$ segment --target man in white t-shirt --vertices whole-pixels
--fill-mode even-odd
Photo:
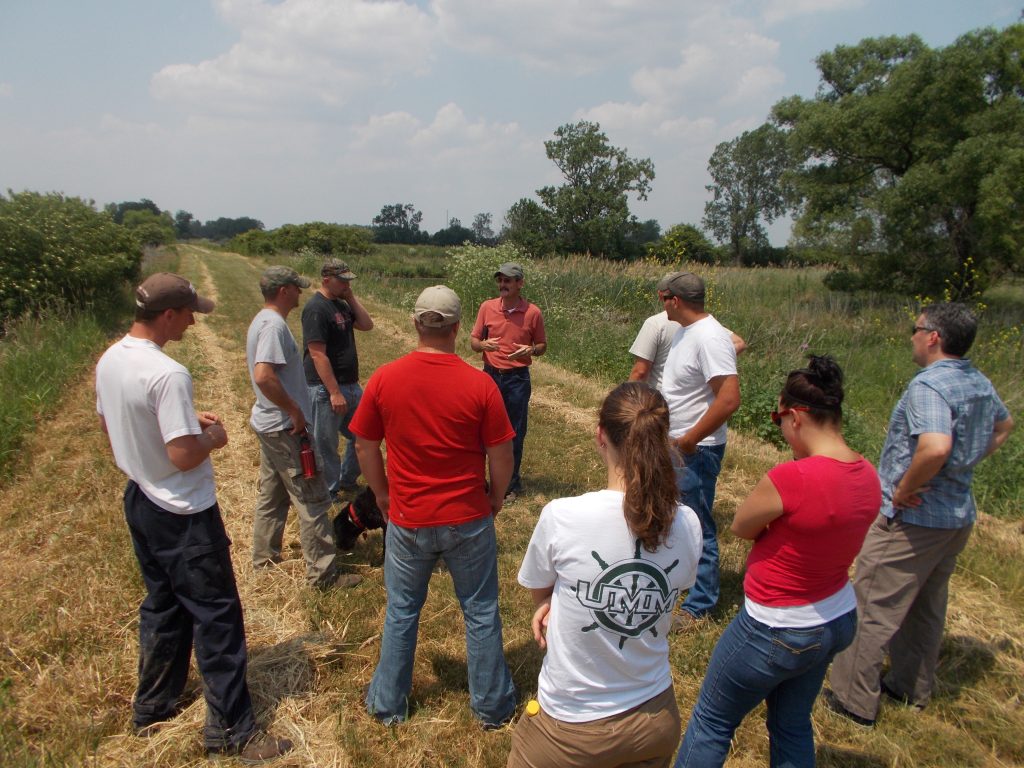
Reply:
[[[628,377],[628,381],[643,381],[653,388],[660,389],[664,366],[671,348],[672,340],[680,327],[679,323],[668,318],[667,312],[663,311],[647,318],[643,324],[628,352],[634,357],[634,364]],[[737,356],[746,350],[747,344],[738,334],[726,329],[734,346]],[[675,272],[665,275],[658,283],[656,289],[659,297],[666,291],[668,282],[674,275],[682,273]]]
[[[265,303],[249,326],[246,344],[247,363],[256,400],[252,408],[250,422],[259,442],[261,458],[257,500],[254,512],[253,563],[255,568],[265,568],[281,561],[283,535],[290,504],[296,508],[308,583],[319,588],[356,586],[362,579],[359,575],[338,573],[336,567],[337,548],[332,534],[328,514],[331,501],[322,468],[312,477],[304,477],[300,454],[303,439],[308,442],[307,425],[312,422],[312,409],[300,351],[286,321],[288,315],[298,304],[302,289],[310,287],[311,282],[289,267],[273,266],[265,270],[259,282]]]
[[[227,536],[216,500],[211,453],[227,444],[227,433],[216,414],[194,410],[192,380],[187,370],[161,350],[168,341],[178,341],[195,321],[193,312],[211,312],[214,303],[198,295],[190,282],[176,274],[160,273],[148,277],[136,290],[136,316],[128,334],[105,351],[96,368],[97,413],[119,468],[130,478],[124,493],[125,515],[147,594],[139,610],[139,683],[133,702],[134,733],[147,736],[182,710],[180,698],[188,676],[192,651],[202,677],[207,709],[203,743],[210,754],[237,754],[244,762],[265,762],[290,751],[293,742],[258,732],[246,679],[247,658],[242,609],[233,573]]]
[[[740,406],[740,390],[736,362],[736,352],[729,333],[704,307],[705,289],[703,279],[692,273],[680,272],[671,275],[659,293],[669,318],[682,326],[673,338],[662,377],[661,390],[670,408],[670,439],[678,450],[677,482],[683,503],[695,510],[702,525],[703,546],[695,584],[684,601],[675,629],[683,630],[708,613],[716,604],[719,596],[719,574],[717,532],[712,512],[717,480],[725,450],[727,420]]]

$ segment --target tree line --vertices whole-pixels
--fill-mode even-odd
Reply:
[[[558,127],[544,152],[562,174],[563,184],[538,188],[536,196],[511,203],[499,232],[490,213],[477,213],[468,227],[455,217],[433,235],[422,228],[423,213],[407,202],[385,204],[368,226],[312,222],[269,230],[249,216],[198,222],[189,211],[165,212],[149,199],[108,204],[89,228],[110,233],[110,248],[122,252],[129,242],[105,223],[127,231],[136,245],[157,245],[195,237],[228,242],[236,249],[255,254],[312,249],[320,253],[368,253],[375,243],[455,245],[513,243],[531,256],[577,253],[622,260],[651,257],[666,263],[728,261],[739,266],[814,262],[833,266],[826,283],[834,289],[871,289],[966,298],[1004,275],[1019,275],[1024,269],[1024,24],[969,32],[944,48],[929,48],[917,35],[871,38],[821,54],[815,62],[821,78],[814,98],[791,96],[776,103],[764,124],[716,147],[708,162],[710,197],[700,224],[680,223],[663,232],[657,220],[639,221],[629,210],[630,197],[645,201],[656,177],[653,162],[612,145],[598,123],[580,121]],[[35,273],[14,279],[29,262],[49,263],[38,255],[46,240],[30,221],[12,224],[11,211],[32,214],[67,207],[68,220],[85,221],[82,208],[93,204],[59,195],[11,194],[9,201],[0,197],[0,211],[6,210],[5,259],[17,262],[0,287],[0,313],[16,312],[32,303],[27,297],[44,284]],[[765,227],[785,215],[794,221],[790,243],[778,249],[769,244]]]
[[[749,252],[765,240],[762,220],[769,223],[785,212],[794,218],[790,250],[837,266],[827,281],[832,288],[863,288],[964,298],[975,295],[1002,275],[1020,274],[1024,268],[1024,24],[1016,23],[1002,30],[984,29],[967,33],[945,48],[929,48],[917,35],[871,38],[821,54],[816,61],[821,80],[814,98],[794,96],[778,101],[765,124],[717,147],[709,163],[712,198],[705,210],[704,222],[717,239],[728,244],[736,264],[746,263]]]

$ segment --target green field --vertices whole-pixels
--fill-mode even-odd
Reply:
[[[360,695],[376,664],[384,607],[379,534],[371,534],[344,563],[366,578],[357,589],[320,596],[304,588],[298,550],[276,574],[255,573],[248,563],[258,448],[246,425],[252,395],[244,363],[244,329],[261,304],[256,283],[265,262],[194,246],[180,246],[174,264],[219,302],[217,311],[167,350],[192,368],[198,406],[222,414],[231,442],[215,459],[220,502],[231,538],[251,653],[250,678],[260,720],[298,743],[294,757],[280,765],[355,766],[502,766],[512,731],[482,733],[469,715],[461,615],[444,573],[436,575],[422,621],[413,692],[414,716],[403,728],[383,729],[361,711]],[[119,507],[123,481],[96,426],[90,368],[104,342],[92,341],[66,387],[52,386],[12,478],[0,488],[5,544],[1,551],[0,766],[205,765],[200,734],[205,709],[201,697],[151,740],[134,739],[128,729],[135,678],[136,612],[142,589]],[[1000,766],[1024,764],[1024,642],[1024,538],[1021,534],[1022,440],[1015,434],[1004,450],[981,467],[976,486],[982,518],[954,577],[936,699],[923,714],[885,705],[877,728],[863,731],[817,707],[815,718],[819,765],[851,768],[886,766]],[[613,263],[576,258],[527,263],[525,295],[542,306],[548,326],[550,353],[537,363],[524,468],[526,494],[497,518],[506,654],[523,699],[534,692],[541,656],[530,636],[531,600],[514,579],[536,517],[546,500],[599,487],[605,475],[591,441],[597,403],[632,366],[627,350],[644,316],[660,310],[651,289],[666,267],[651,263]],[[801,365],[808,351],[833,353],[848,374],[848,433],[853,444],[876,461],[890,409],[915,368],[909,356],[909,329],[918,305],[881,296],[851,296],[824,291],[818,270],[743,270],[697,267],[712,285],[712,312],[750,344],[740,363],[744,407],[734,421],[715,514],[725,529],[733,510],[767,468],[786,456],[771,440],[767,417],[785,370]],[[416,294],[425,285],[448,281],[462,296],[466,312],[459,352],[474,361],[466,339],[476,303],[493,292],[493,269],[508,255],[472,249],[453,260],[437,249],[393,247],[351,261],[358,290],[377,326],[358,338],[364,380],[374,368],[413,348],[409,314]],[[1005,283],[989,292],[973,360],[992,378],[1013,413],[1021,414],[1022,328],[1024,324],[1024,286]],[[723,598],[712,622],[670,644],[676,691],[684,718],[691,710],[712,646],[740,603],[742,568],[749,544],[722,535]],[[763,710],[757,710],[738,731],[730,767],[767,764]],[[47,380],[46,367],[31,377]],[[299,264],[310,275],[316,264]]]

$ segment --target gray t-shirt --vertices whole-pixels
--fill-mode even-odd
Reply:
[[[300,407],[306,420],[311,423],[312,415],[308,389],[302,365],[302,358],[295,340],[283,317],[272,309],[264,308],[255,316],[248,330],[246,345],[247,364],[256,400],[252,408],[250,423],[254,430],[261,433],[270,432],[292,427],[292,423],[285,411],[269,401],[256,384],[254,378],[254,371],[256,363],[268,363],[273,365],[284,390]]]
[[[660,389],[664,367],[671,347],[671,343],[675,334],[681,327],[679,323],[668,319],[667,312],[663,311],[646,319],[629,351],[634,356],[649,361],[651,365],[646,382],[654,389]]]

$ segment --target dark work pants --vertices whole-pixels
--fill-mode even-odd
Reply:
[[[246,678],[247,658],[242,611],[229,553],[230,544],[217,505],[197,513],[182,516],[162,509],[150,501],[134,481],[129,481],[124,496],[125,515],[147,593],[139,609],[139,682],[133,706],[133,725],[140,727],[174,717],[186,681],[193,646],[208,708],[203,740],[209,749],[244,745],[256,729]]]
[[[529,367],[519,367],[506,371],[497,369],[487,364],[484,369],[496,383],[501,394],[511,424],[516,433],[513,442],[514,468],[508,491],[521,492],[520,468],[527,429],[529,402],[532,390]]]

